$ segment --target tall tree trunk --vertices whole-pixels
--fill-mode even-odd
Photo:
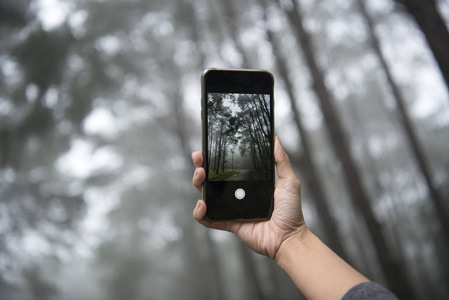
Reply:
[[[390,208],[386,214],[390,221],[388,225],[390,227],[389,231],[392,237],[390,240],[393,244],[395,255],[400,263],[404,268],[403,272],[406,274],[408,281],[412,281],[412,276],[410,272],[411,267],[406,265],[407,263],[406,254],[404,248],[406,239],[413,239],[413,244],[420,248],[419,241],[415,238],[411,237],[408,233],[404,233],[404,231],[413,231],[413,228],[407,228],[404,230],[399,222],[401,218],[396,204],[392,201],[392,197],[390,197]],[[367,139],[364,139],[360,142],[363,153],[365,163],[368,170],[373,176],[373,193],[375,198],[379,199],[386,193],[386,189],[382,184],[379,178],[380,173],[375,160],[371,155]],[[355,124],[358,124],[358,136],[365,137],[369,137],[369,130],[366,129],[364,122],[359,117],[361,113],[356,102],[352,104],[348,105],[348,111]],[[419,278],[421,283],[426,283],[427,278]],[[415,289],[411,292],[416,293],[417,290],[415,285],[412,285]],[[428,295],[432,295],[431,290]],[[428,297],[432,299],[436,297]]]
[[[214,299],[221,300],[225,300],[225,293],[224,280],[220,264],[220,260],[218,256],[218,247],[216,242],[211,238],[209,229],[208,231],[207,229],[204,235],[207,251],[208,249],[209,258],[207,262],[207,270],[212,278],[213,285],[212,290],[215,292],[212,294]],[[190,25],[192,39],[195,43],[197,49],[196,53],[198,54],[198,61],[199,68],[203,70],[206,69],[206,56],[204,52],[204,47],[202,47],[202,42],[200,38],[201,34],[200,26],[201,22],[199,21],[198,14],[194,7],[195,3],[190,1],[183,2],[191,17],[187,19],[191,22]],[[210,159],[211,151],[211,144],[209,144],[209,154],[208,158]],[[208,134],[212,134],[210,130]]]
[[[196,243],[194,224],[193,220],[187,220],[182,222],[183,233],[183,242],[185,250],[186,260],[189,262],[188,265],[194,279],[192,282],[195,292],[199,299],[203,299],[205,300],[209,298],[209,292],[201,283],[208,279],[204,277],[204,274],[202,267],[203,263],[199,255],[198,247],[198,243]],[[177,89],[173,94],[171,98],[172,104],[172,108],[174,112],[176,125],[174,129],[174,134],[177,136],[182,155],[186,158],[186,164],[191,165],[191,161],[187,161],[190,156],[191,152],[188,139],[188,135],[186,131],[185,118],[182,108],[182,99],[181,92]],[[192,207],[189,205],[190,201],[182,201],[183,208],[186,214],[191,214]],[[176,71],[174,71],[171,78],[176,79]],[[190,176],[192,173],[187,170],[185,176]],[[185,194],[189,195],[190,193],[186,191]],[[180,86],[180,81],[178,86]]]
[[[249,57],[244,49],[239,37],[238,33],[237,22],[235,21],[236,11],[234,7],[234,2],[231,0],[218,0],[223,10],[225,18],[226,18],[226,22],[228,26],[230,36],[233,41],[238,53],[240,53],[242,60],[241,64],[242,68],[249,69],[250,67],[250,62]]]
[[[219,154],[215,153],[216,159],[216,165],[215,174],[218,174],[220,167],[220,161],[222,150],[222,145],[223,127],[223,123],[221,123],[220,128],[220,135],[218,141],[216,142],[218,146],[217,150]]]
[[[272,47],[274,57],[278,72],[284,82],[290,103],[294,121],[299,134],[301,138],[303,152],[302,161],[303,166],[301,170],[303,174],[308,188],[309,188],[325,231],[329,247],[346,261],[348,257],[341,243],[340,235],[337,229],[336,223],[328,208],[328,204],[324,191],[324,187],[318,175],[318,171],[313,162],[310,141],[309,137],[302,123],[297,106],[296,99],[293,90],[293,84],[288,75],[287,63],[279,48],[278,44],[275,40],[273,32],[267,26],[266,31],[266,36]],[[260,5],[264,8],[264,21],[268,25],[266,13],[266,0],[259,0]]]
[[[375,248],[375,253],[382,267],[382,269],[390,287],[400,298],[407,299],[413,299],[408,283],[400,271],[401,269],[398,263],[391,254],[389,249],[380,224],[375,217],[370,205],[370,201],[362,184],[362,181],[353,158],[350,154],[350,150],[342,124],[332,101],[330,93],[325,85],[323,72],[316,61],[310,35],[303,26],[303,18],[299,6],[296,1],[292,1],[293,6],[291,10],[286,10],[286,13],[298,40],[302,48],[304,57],[310,71],[313,82],[313,87],[317,96],[332,146],[337,156],[340,161],[345,175],[346,183],[353,204],[362,215]]]
[[[396,2],[403,4],[415,20],[418,25],[425,36],[429,46],[434,55],[446,84],[446,85],[449,90],[449,33],[444,20],[438,11],[436,0],[396,0]]]
[[[218,134],[216,134],[215,137],[215,145],[213,155],[214,160],[213,163],[213,170],[214,172],[218,170],[218,158],[219,148],[220,146]]]
[[[251,250],[244,245],[241,241],[238,241],[238,249],[241,256],[244,277],[248,287],[248,298],[246,299],[262,300],[266,299],[265,294],[264,296],[263,290],[257,275],[257,271],[255,266],[254,259],[252,256]]]
[[[374,31],[374,23],[367,11],[363,0],[358,0],[360,11],[364,18],[368,28],[370,42],[378,58],[392,92],[398,111],[403,129],[413,155],[425,181],[430,195],[430,199],[436,214],[442,226],[443,235],[447,241],[449,247],[449,215],[444,205],[444,199],[433,181],[432,176],[431,168],[425,157],[424,153],[413,126],[405,105],[405,100],[399,88],[393,78],[392,73],[381,50],[379,40]],[[449,47],[446,50],[448,56],[449,54]],[[410,3],[415,1],[405,1]],[[449,46],[449,36],[447,42]]]
[[[242,60],[241,67],[247,69],[251,67],[251,64],[248,56],[242,44],[241,44],[236,25],[235,18],[236,15],[233,1],[216,0],[220,5],[224,12],[226,18],[230,36],[234,43],[237,51],[241,56]],[[264,299],[263,291],[262,291],[258,282],[254,276],[254,279],[250,279],[248,282],[248,291],[257,296],[258,297],[253,299]],[[246,272],[250,272],[254,273],[256,269],[253,259],[246,259],[244,254],[243,257],[242,257]],[[253,151],[253,158],[256,169],[260,169],[258,165],[259,164],[258,159],[256,153],[256,148]],[[248,250],[240,241],[240,247],[245,248],[241,253],[243,254]],[[256,147],[253,145],[254,149]]]
[[[222,168],[222,172],[224,172],[225,168],[226,161],[227,147],[227,136],[228,138],[227,134],[224,138],[223,143],[223,155]]]
[[[196,243],[194,224],[193,220],[187,220],[182,222],[183,233],[183,242],[187,261],[189,261],[188,265],[191,273],[202,279],[193,279],[193,288],[199,299],[209,299],[209,291],[199,284],[208,278],[204,278],[204,272],[202,269],[202,261],[199,255],[198,247],[198,243]],[[188,136],[186,129],[185,119],[182,102],[182,95],[180,89],[175,89],[171,97],[170,97],[173,111],[175,116],[174,123],[175,121],[174,133],[178,140],[178,144],[181,150],[181,152],[186,161],[186,165],[189,166],[193,163],[187,160],[192,152],[190,148]],[[181,74],[176,70],[176,66],[171,66],[172,70],[169,70],[174,81],[179,83],[175,86],[181,87],[181,81],[177,74]],[[189,204],[189,201],[182,201],[183,208],[185,212],[191,214],[192,208]],[[187,177],[191,175],[193,170],[187,169],[185,172]],[[185,194],[189,195],[190,193],[186,191]]]

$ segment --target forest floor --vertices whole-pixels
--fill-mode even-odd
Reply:
[[[234,174],[228,177],[221,179],[224,181],[246,181],[259,180],[259,176],[258,173],[251,169],[241,169],[239,173],[238,174]]]
[[[239,174],[241,170],[239,169],[226,169],[223,171],[221,171],[217,174],[214,173],[216,172],[209,171],[209,175],[208,179],[211,181],[220,181],[224,180],[227,181],[226,177],[227,178]]]

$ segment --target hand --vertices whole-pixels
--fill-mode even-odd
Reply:
[[[276,137],[274,153],[276,166],[279,178],[274,194],[274,210],[270,220],[262,221],[236,221],[214,222],[207,221],[204,217],[206,212],[206,205],[203,200],[199,200],[193,212],[194,218],[201,224],[210,228],[228,231],[235,234],[247,245],[256,252],[267,256],[275,260],[279,249],[283,243],[293,237],[303,233],[308,230],[303,217],[301,206],[300,187],[300,183],[293,171],[290,161],[281,144],[279,137]],[[203,183],[205,179],[205,171],[203,167],[203,157],[201,152],[193,152],[192,158],[196,168],[192,181],[195,187],[201,192]]]

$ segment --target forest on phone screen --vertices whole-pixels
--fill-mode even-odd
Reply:
[[[243,94],[221,93],[209,93],[207,101],[208,119],[208,179],[212,181],[240,181],[263,180],[271,180],[272,150],[271,144],[272,140],[270,100],[270,94]]]

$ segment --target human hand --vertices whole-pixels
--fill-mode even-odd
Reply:
[[[199,199],[193,212],[194,218],[201,224],[207,227],[231,232],[235,234],[247,245],[256,252],[276,260],[276,255],[282,244],[291,238],[302,234],[308,230],[304,220],[301,207],[300,183],[293,171],[290,161],[281,144],[279,137],[276,137],[274,153],[276,166],[279,178],[274,194],[274,210],[270,220],[262,221],[235,221],[213,222],[209,221],[204,218],[207,209],[204,201]],[[203,183],[206,175],[203,166],[203,157],[201,152],[197,151],[192,153],[192,159],[196,167],[192,181],[195,187],[201,192]]]

